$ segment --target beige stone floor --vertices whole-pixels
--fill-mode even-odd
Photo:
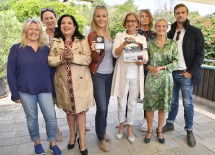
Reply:
[[[157,112],[155,113],[154,124],[154,131],[152,139],[149,144],[145,144],[143,140],[145,132],[140,131],[140,127],[143,117],[142,103],[138,103],[136,109],[134,128],[134,132],[136,139],[133,144],[129,143],[127,139],[126,127],[124,131],[124,136],[121,140],[117,140],[115,136],[117,130],[116,126],[117,122],[117,103],[112,99],[110,103],[108,117],[108,123],[107,132],[112,141],[109,144],[110,152],[106,153],[101,151],[98,147],[98,143],[95,134],[95,107],[91,109],[87,112],[87,126],[92,129],[86,133],[86,141],[88,150],[90,155],[101,155],[105,154],[110,155],[215,155],[215,110],[204,106],[195,105],[194,130],[195,136],[198,144],[193,148],[188,146],[186,140],[186,133],[184,129],[183,107],[181,103],[178,115],[175,124],[175,130],[165,134],[166,142],[165,144],[161,144],[157,141],[155,131],[157,124]],[[9,96],[0,100],[0,155],[34,155],[33,144],[30,139],[27,129],[26,120],[25,115],[21,106],[13,103]],[[69,139],[69,131],[65,114],[63,111],[56,108],[58,124],[63,134],[63,142],[58,144],[64,155],[80,155],[77,143],[73,150],[68,151],[66,147]],[[42,143],[47,155],[53,154],[48,149],[49,144],[46,140],[45,124],[40,111],[39,116],[40,131]]]

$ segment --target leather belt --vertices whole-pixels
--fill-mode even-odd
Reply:
[[[183,72],[187,72],[187,69],[183,70],[176,70],[173,72],[178,72],[182,73]]]

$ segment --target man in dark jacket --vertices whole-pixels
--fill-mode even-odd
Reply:
[[[187,19],[188,15],[188,8],[183,4],[177,4],[174,9],[174,15],[176,19],[176,22],[172,24],[170,31],[168,33],[168,38],[172,39],[177,41],[179,57],[179,65],[177,69],[173,73],[174,84],[173,91],[171,111],[169,112],[168,117],[166,121],[166,125],[163,128],[163,132],[174,130],[174,122],[176,118],[178,112],[179,102],[179,90],[181,90],[182,94],[184,110],[185,125],[185,129],[187,132],[187,141],[189,146],[194,147],[196,142],[193,132],[193,127],[194,107],[192,95],[193,93],[193,85],[201,83],[200,72],[200,67],[204,60],[204,38],[201,30],[189,24],[189,20]]]

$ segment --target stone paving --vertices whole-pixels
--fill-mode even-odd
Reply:
[[[117,105],[113,98],[109,107],[107,132],[112,141],[109,144],[110,152],[106,153],[102,151],[98,148],[98,143],[95,134],[95,108],[90,109],[87,113],[87,126],[91,128],[91,131],[86,132],[86,141],[88,150],[90,155],[166,155],[215,155],[215,109],[210,108],[203,106],[195,105],[194,131],[197,142],[196,146],[192,148],[187,145],[186,138],[186,133],[184,129],[183,107],[181,103],[178,115],[175,124],[175,130],[165,134],[166,142],[165,144],[161,144],[157,141],[155,132],[157,125],[157,111],[155,114],[153,129],[154,129],[152,139],[149,144],[145,144],[143,140],[145,132],[140,131],[140,127],[143,117],[143,111],[141,102],[137,104],[134,127],[133,130],[137,140],[132,144],[127,141],[126,127],[124,130],[124,136],[121,140],[117,140],[115,136],[117,132],[116,123],[117,125]],[[27,130],[26,119],[21,105],[13,103],[10,99],[10,94],[9,96],[0,100],[0,155],[34,155],[33,143],[31,141]],[[69,139],[69,131],[66,119],[66,115],[63,111],[56,108],[58,124],[63,134],[63,142],[57,144],[62,150],[63,155],[80,155],[77,142],[73,150],[68,151],[66,147]],[[49,150],[49,144],[46,140],[46,134],[44,121],[41,112],[39,112],[39,123],[42,143],[47,155],[53,155]]]

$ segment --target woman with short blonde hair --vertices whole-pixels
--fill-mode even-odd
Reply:
[[[116,64],[114,71],[112,86],[111,93],[112,96],[117,97],[118,101],[118,107],[119,127],[118,132],[116,135],[117,139],[121,139],[123,137],[124,123],[125,121],[126,105],[128,101],[127,123],[128,123],[127,135],[129,143],[133,143],[135,141],[135,137],[133,133],[133,127],[135,111],[138,95],[139,97],[139,93],[142,99],[144,94],[142,87],[144,85],[143,80],[144,79],[143,66],[148,60],[148,55],[146,50],[147,46],[145,37],[138,34],[137,29],[139,26],[139,22],[138,15],[133,12],[129,12],[123,20],[123,26],[125,29],[125,31],[121,33],[117,33],[114,41],[113,48],[112,52],[114,57],[117,59]],[[135,57],[132,55],[136,53]],[[129,93],[129,97],[127,98],[128,93]]]
[[[56,155],[61,155],[61,151],[56,144],[56,138],[57,122],[56,115],[53,102],[52,91],[53,86],[52,85],[50,77],[50,68],[48,65],[48,61],[49,47],[46,45],[47,41],[42,29],[42,27],[38,19],[28,19],[24,24],[21,33],[21,40],[19,44],[15,44],[11,47],[10,52],[8,57],[7,76],[9,87],[12,95],[11,100],[17,103],[21,103],[24,110],[26,116],[28,129],[31,139],[34,143],[35,154],[44,154],[44,150],[41,143],[40,139],[38,119],[38,104],[40,108],[45,120],[47,136],[50,143],[49,149]]]
[[[39,34],[38,38],[37,43],[39,47],[43,47],[43,46],[47,45],[47,40],[44,34],[42,29],[42,25],[40,24],[39,20],[35,18],[36,19],[30,19],[30,18],[26,20],[23,26],[21,31],[21,35],[20,42],[22,47],[25,47],[28,43],[27,32],[28,31],[30,26],[32,22],[36,24],[38,28]]]
[[[151,139],[153,128],[153,124],[154,112],[158,110],[158,127],[156,131],[157,133],[157,138],[160,143],[165,144],[165,139],[162,130],[163,124],[165,117],[165,113],[170,111],[171,109],[172,96],[173,82],[172,72],[177,68],[178,64],[178,58],[177,45],[175,41],[168,39],[166,35],[168,28],[168,22],[164,19],[160,19],[156,21],[155,30],[157,35],[156,39],[148,43],[149,61],[146,66],[149,71],[145,83],[145,89],[144,108],[146,111],[146,116],[148,127],[146,135],[144,139],[144,143],[149,143]]]

